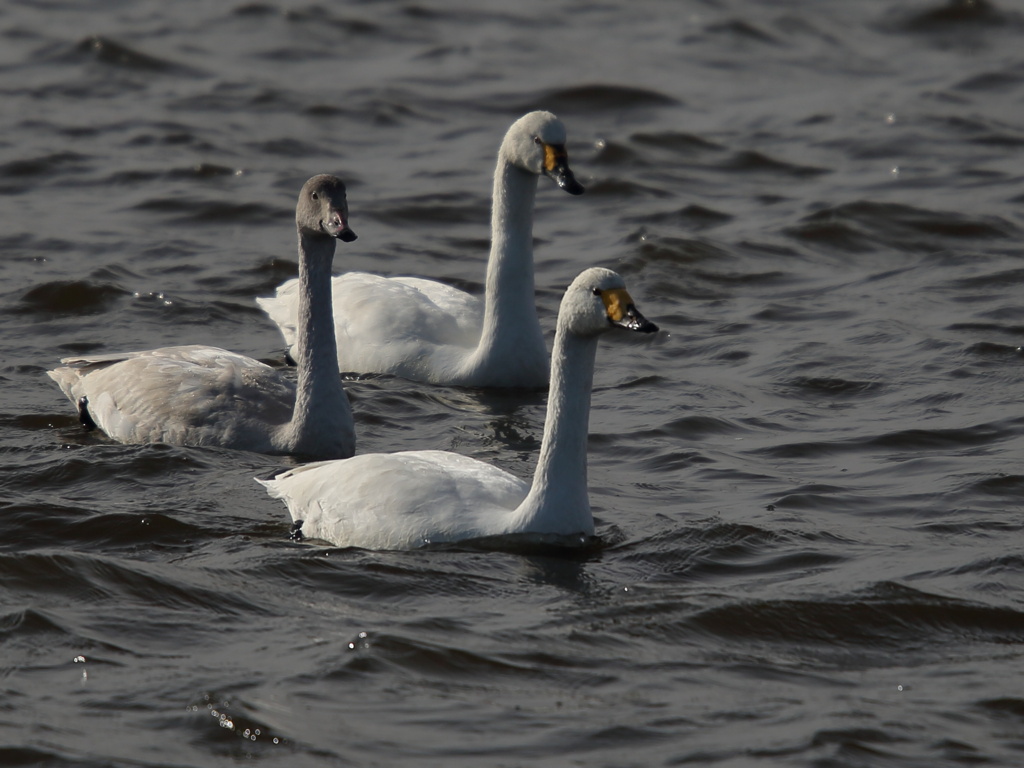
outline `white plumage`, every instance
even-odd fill
[[[220,348],[198,345],[169,347],[145,351],[62,359],[63,366],[47,373],[77,407],[86,427],[99,427],[112,439],[125,443],[162,443],[233,448],[268,453],[292,453],[325,458],[349,457],[354,453],[355,439],[351,409],[337,367],[330,302],[330,276],[336,238],[347,242],[357,238],[347,223],[348,212],[344,184],[334,176],[320,175],[308,180],[300,193],[296,210],[300,272],[297,289],[300,299],[297,332],[304,351],[298,355],[298,386],[264,363]]]
[[[335,545],[379,549],[407,549],[429,544],[499,536],[567,537],[563,543],[572,544],[595,532],[587,491],[587,439],[590,399],[598,337],[615,326],[643,332],[657,331],[636,309],[617,273],[594,267],[582,273],[568,289],[560,307],[554,348],[547,415],[541,449],[532,484],[484,462],[442,450],[359,455],[349,459],[303,465],[262,483],[272,497],[283,500],[305,537],[325,540]]]
[[[532,112],[517,120],[509,129],[500,148],[494,179],[492,218],[492,241],[483,299],[435,281],[403,277],[387,278],[367,273],[351,272],[332,279],[338,361],[341,371],[389,374],[438,385],[543,387],[548,381],[548,356],[535,307],[532,220],[538,178],[545,174],[574,196],[584,191],[569,169],[565,149],[566,127],[549,112]],[[258,299],[258,303],[279,326],[294,358],[301,344],[296,335],[296,284],[291,280],[280,287],[275,297]]]

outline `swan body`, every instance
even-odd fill
[[[569,288],[560,307],[554,345],[547,415],[539,458],[532,482],[524,481],[496,467],[462,455],[441,451],[412,451],[387,454],[364,454],[347,459],[306,464],[262,482],[272,497],[283,500],[303,537],[325,540],[337,546],[355,546],[370,549],[410,549],[427,544],[514,535],[567,537],[565,543],[575,543],[595,532],[588,498],[586,453],[590,399],[598,337],[615,326],[646,333],[658,330],[636,310],[620,276],[608,269],[592,268],[582,273]]]
[[[542,388],[548,383],[548,352],[536,313],[532,243],[533,210],[539,176],[549,176],[565,191],[578,196],[584,191],[569,169],[565,148],[566,134],[564,124],[549,112],[529,112],[510,126],[499,151],[494,177],[491,230],[492,240],[483,299],[439,282],[409,277],[388,278],[355,271],[335,277],[332,282],[338,361],[341,371],[387,374],[432,384],[447,385]],[[296,335],[296,283],[291,280],[280,287],[275,296],[256,300],[279,326],[294,358],[301,344]]]
[[[345,187],[338,178],[322,174],[307,181],[300,194],[296,210],[300,269],[298,337],[301,341],[297,385],[261,362],[220,348],[198,345],[168,347],[146,351],[66,358],[60,367],[47,373],[75,405],[86,428],[98,427],[116,441],[133,444],[157,442],[180,445],[225,447],[267,453],[291,453],[320,458],[343,458],[354,454],[355,440],[352,412],[337,367],[331,310],[330,276],[336,238],[349,242],[357,237],[349,227]]]

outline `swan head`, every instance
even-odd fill
[[[527,114],[513,123],[506,135],[501,148],[501,155],[507,160],[520,168],[536,175],[543,175],[552,179],[560,188],[573,195],[581,195],[585,189],[575,178],[569,166],[565,147],[566,131],[564,124],[552,113],[544,111],[535,111]]]
[[[631,331],[649,333],[659,331],[658,326],[648,320],[637,310],[621,276],[610,270],[602,268],[591,268],[581,273],[568,288],[561,304],[558,323],[568,331],[580,336],[592,336],[614,328],[624,328]]]
[[[327,174],[322,174],[310,178],[304,185],[300,193],[296,210],[296,226],[301,233],[309,235],[326,236],[348,242],[353,241],[358,238],[348,224],[348,210],[345,185],[337,177]]]

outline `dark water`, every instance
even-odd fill
[[[549,2],[10,2],[0,5],[0,319],[0,425],[0,764],[11,766],[205,766],[243,763],[290,766],[1018,766],[1024,762],[1024,409],[1024,248],[1024,8],[1013,2],[870,1]],[[84,433],[44,371],[65,355],[207,341],[279,364],[283,342],[253,301],[296,273],[292,208],[301,181],[321,171],[345,177],[358,241],[338,252],[337,267],[425,275],[480,290],[487,247],[490,176],[499,140],[512,120],[532,108],[551,108],[568,124],[570,159],[588,194],[576,199],[542,183],[536,217],[538,298],[549,332],[563,287],[584,267],[600,264],[623,272],[642,311],[666,330],[655,339],[608,338],[600,352],[591,425],[590,491],[605,547],[577,558],[456,548],[379,554],[290,541],[287,512],[251,480],[283,466],[280,460],[252,454],[158,446],[124,447]],[[433,388],[384,377],[349,382],[362,451],[439,447],[467,453],[529,476],[542,430],[544,395]]]

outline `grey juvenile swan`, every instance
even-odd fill
[[[78,408],[81,420],[87,428],[98,427],[111,438],[122,443],[164,443],[195,446],[213,446],[277,454],[296,454],[319,458],[342,458],[354,455],[355,439],[352,413],[337,367],[331,305],[331,269],[337,238],[348,243],[357,237],[349,227],[345,185],[335,176],[317,175],[307,181],[300,192],[296,209],[299,267],[297,294],[298,382],[296,386],[272,368],[256,360],[215,347],[197,345],[168,347],[146,351],[69,358],[62,360],[63,366],[47,373]]]

